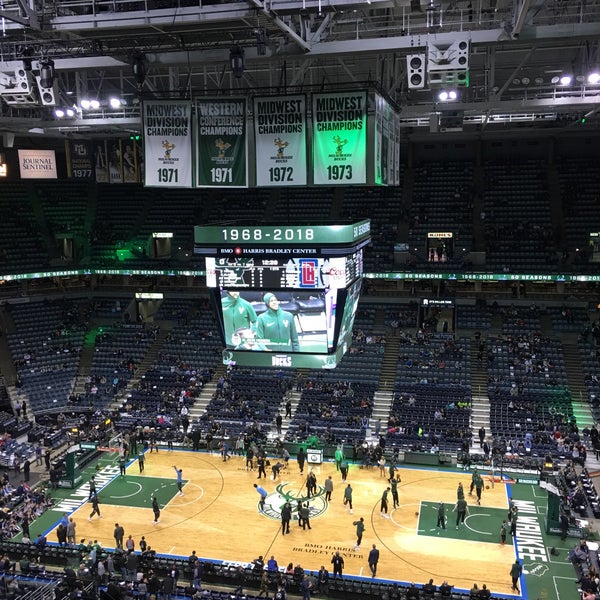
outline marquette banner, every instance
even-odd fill
[[[124,182],[122,146],[122,140],[108,140],[108,158],[109,180],[110,184],[119,184]]]
[[[81,180],[92,180],[94,175],[93,149],[91,142],[81,141],[75,141],[69,140],[65,141],[67,164],[67,176],[72,179]]]
[[[256,186],[278,186],[307,185],[306,142],[306,95],[301,95],[275,97],[254,97],[254,104],[255,160]]]
[[[204,98],[197,101],[197,120],[198,166],[197,187],[248,187],[247,150],[246,101],[242,98]]]
[[[54,150],[28,150],[18,149],[18,156],[21,179],[57,179],[56,160]]]
[[[366,184],[366,161],[367,137],[366,132],[367,102],[367,91],[358,92],[319,94],[313,95],[312,117],[313,121],[313,185],[329,185]]]
[[[191,103],[183,101],[148,101],[143,103],[143,131],[145,162],[145,186],[173,187],[192,187],[193,162],[192,157],[192,142]]]
[[[107,142],[105,140],[97,143],[95,147],[95,165],[96,183],[109,183],[109,177],[108,160],[107,151]]]

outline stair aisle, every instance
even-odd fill
[[[376,433],[377,423],[380,419],[380,432],[386,432],[393,400],[393,391],[379,390],[374,393],[373,400],[373,409],[369,424],[369,428],[366,433],[366,441],[376,443],[380,440],[379,439]]]
[[[385,350],[382,363],[379,384],[379,389],[382,391],[393,391],[396,375],[398,358],[401,342],[399,336],[387,334],[386,339]]]
[[[589,405],[587,388],[584,381],[583,369],[578,345],[576,337],[572,334],[563,334],[561,338],[563,346],[563,353],[569,388],[571,392],[573,413],[576,419],[577,424],[580,429],[587,427],[593,426],[595,422]]]
[[[488,376],[485,366],[485,354],[481,364],[478,359],[479,347],[479,341],[474,334],[471,338],[471,393],[472,397],[471,414],[471,429],[473,433],[470,452],[473,453],[482,453],[479,442],[478,431],[482,426],[486,431],[486,435],[488,439],[491,435],[490,410],[490,404],[487,389]]]

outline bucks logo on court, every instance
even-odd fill
[[[292,508],[292,520],[298,520],[298,502],[309,503],[310,519],[318,517],[326,511],[328,504],[325,500],[325,491],[323,487],[319,485],[317,487],[317,492],[309,498],[304,492],[304,488],[298,489],[296,484],[288,483],[282,483],[276,486],[275,491],[267,496],[264,507],[263,515],[269,518],[279,520],[281,519],[281,510],[285,503],[289,501]]]

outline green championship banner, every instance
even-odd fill
[[[198,172],[196,186],[201,187],[248,187],[246,108],[246,100],[242,98],[202,98],[197,101],[197,150]]]
[[[257,186],[278,186],[307,185],[306,140],[306,97],[302,95],[286,96],[254,97],[255,168]]]
[[[192,187],[193,162],[192,157],[192,134],[191,117],[192,107],[191,102],[171,100],[169,101],[146,101],[143,105],[143,134],[145,157],[145,185],[163,187]]]
[[[67,140],[65,143],[67,170],[67,176],[72,179],[81,180],[91,180],[94,175],[93,149],[90,142]]]
[[[313,132],[313,185],[335,185],[366,184],[367,180],[366,164],[367,136],[367,91],[314,94],[312,108]]]

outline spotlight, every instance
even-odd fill
[[[587,79],[588,83],[594,85],[600,83],[600,73],[596,72],[593,72],[589,74]]]
[[[67,109],[66,110],[66,116],[70,118],[71,118],[75,116],[75,112],[73,109],[69,108]]]
[[[110,98],[109,103],[111,107],[112,108],[117,109],[115,108],[120,108],[122,103],[120,99],[113,97],[114,98]]]
[[[230,62],[231,68],[233,73],[236,78],[241,78],[244,72],[245,63],[244,58],[244,51],[242,47],[235,45],[230,50]]]
[[[89,109],[91,105],[89,100],[84,100],[86,99],[82,100],[80,104],[82,109],[87,110]]]
[[[41,87],[46,88],[52,88],[54,81],[54,62],[50,59],[42,59],[40,62],[40,83]]]
[[[57,118],[64,118],[65,114],[64,110],[58,108],[56,109],[55,109],[54,113]]]
[[[458,93],[454,90],[441,90],[438,95],[438,99],[443,102],[456,100],[458,97]]]
[[[572,81],[572,77],[569,75],[564,75],[560,77],[559,81],[562,87],[563,86],[567,86],[571,85]]]
[[[32,57],[34,56],[35,52],[34,48],[30,46],[26,46],[21,49],[20,56],[22,57],[23,67],[24,71],[32,71]]]
[[[100,105],[100,102],[97,100],[91,100],[90,103],[90,108],[95,110],[99,109]]]

